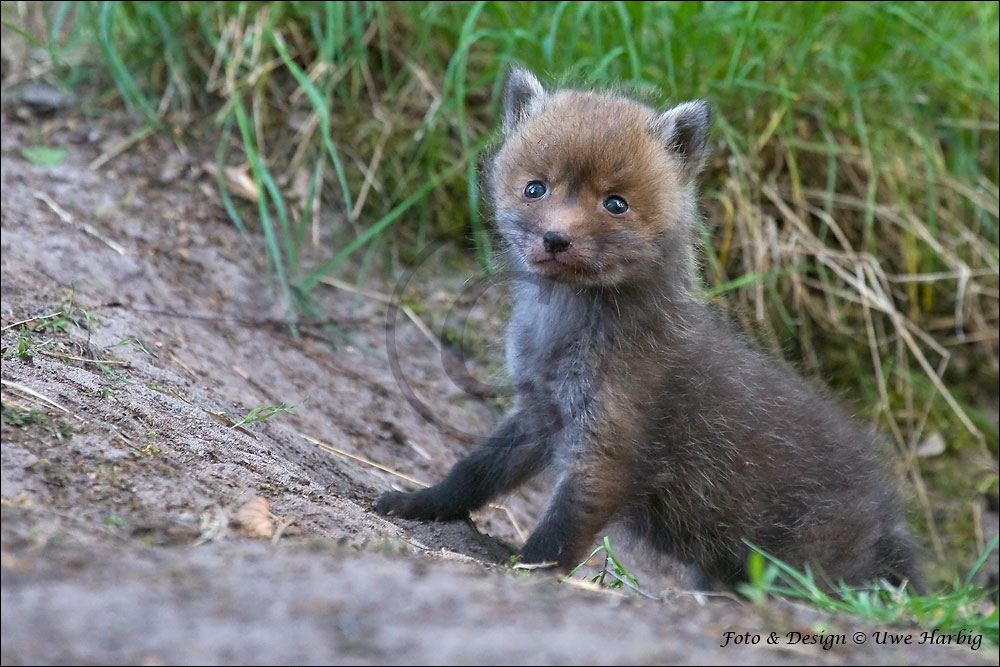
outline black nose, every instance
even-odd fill
[[[570,237],[564,233],[553,231],[547,231],[543,237],[543,244],[546,251],[553,253],[559,253],[565,251],[570,247],[571,243]]]

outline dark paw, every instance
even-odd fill
[[[386,516],[394,516],[406,519],[429,521],[449,521],[461,519],[468,517],[468,512],[439,502],[437,498],[426,490],[410,493],[393,491],[384,494],[376,500],[373,506],[376,512]]]
[[[567,572],[571,566],[565,562],[566,558],[561,558],[559,546],[550,542],[530,539],[519,552],[517,565],[524,569],[554,569]]]

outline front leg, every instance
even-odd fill
[[[623,503],[629,486],[628,476],[612,461],[594,459],[579,463],[559,481],[546,511],[520,552],[520,562],[532,564],[554,564],[560,571],[567,572],[578,564],[599,530],[604,527]]]
[[[448,521],[465,518],[469,512],[483,506],[493,497],[511,490],[539,472],[549,462],[550,450],[548,439],[540,425],[530,418],[527,409],[506,416],[486,440],[456,464],[444,479],[436,485],[413,493],[391,492],[383,494],[375,503],[374,508],[379,513],[408,519]]]

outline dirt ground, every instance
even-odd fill
[[[997,664],[995,649],[913,644],[900,648],[877,644],[873,626],[817,613],[784,601],[759,605],[690,593],[683,572],[648,564],[638,548],[620,546],[650,597],[560,582],[550,575],[513,572],[506,564],[544,499],[544,481],[505,500],[505,509],[484,510],[469,523],[428,524],[386,519],[371,512],[371,501],[387,488],[414,488],[401,475],[433,482],[472,444],[455,433],[485,434],[498,410],[449,380],[436,345],[413,321],[400,315],[393,351],[386,346],[386,305],[378,296],[392,291],[392,282],[365,281],[375,295],[325,285],[316,290],[322,314],[341,332],[333,345],[323,322],[306,322],[297,339],[283,322],[284,308],[261,256],[261,238],[244,239],[226,218],[203,160],[155,134],[114,155],[112,151],[135,127],[112,115],[87,119],[71,108],[45,116],[26,103],[13,101],[2,108],[2,451],[2,664],[461,664],[796,664]],[[422,305],[422,320],[439,323],[469,274],[445,271],[433,261],[410,283],[408,302]],[[483,344],[472,369],[486,378],[500,360],[501,300],[490,291],[474,310],[470,322]],[[36,144],[67,148],[60,164],[44,167],[25,159],[21,150]],[[255,407],[282,404],[295,407],[263,421],[231,426]],[[794,642],[788,633],[844,635],[846,645]],[[239,522],[240,508],[257,495],[267,499],[270,511]],[[727,631],[761,637],[757,645],[724,645]],[[447,429],[422,417],[407,395],[415,396]],[[252,534],[270,519],[278,529],[270,540]],[[389,358],[396,359],[405,382],[398,381]],[[900,631],[920,639],[920,627]]]

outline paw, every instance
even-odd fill
[[[461,519],[468,517],[468,512],[441,502],[428,490],[410,493],[394,491],[383,494],[375,502],[373,506],[377,513],[387,516],[394,516],[405,519],[429,521],[449,521]]]
[[[537,570],[541,569],[565,571],[569,569],[561,555],[558,545],[544,540],[536,540],[530,538],[518,554],[518,560],[514,567],[518,569]]]
[[[374,510],[380,514],[387,516],[398,516],[402,518],[417,519],[426,519],[431,517],[422,516],[419,510],[419,503],[414,502],[412,498],[415,494],[395,491],[391,491],[383,494],[374,502],[373,506]]]

